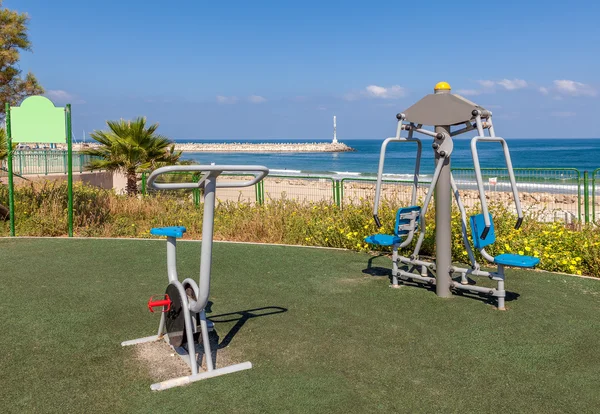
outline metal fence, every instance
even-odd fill
[[[600,168],[589,173],[570,168],[515,168],[515,174],[524,211],[534,215],[541,221],[558,221],[570,223],[582,223],[593,222],[600,226]],[[372,177],[329,175],[283,175],[271,174],[259,184],[249,188],[220,189],[217,195],[219,201],[235,201],[264,203],[284,199],[304,203],[326,202],[341,207],[373,200],[376,180]],[[63,174],[67,172],[67,152],[59,150],[17,150],[13,159],[13,169],[16,174],[31,175]],[[513,209],[511,193],[506,169],[498,168],[482,169],[488,201],[501,203]],[[399,206],[404,206],[410,203],[413,180],[401,180],[385,179],[382,188],[382,201]],[[452,171],[464,203],[467,207],[475,207],[479,201],[473,169],[455,167]],[[74,171],[83,172],[92,157],[74,152],[73,159]],[[424,174],[418,188],[417,199],[422,201],[429,185]],[[188,195],[196,204],[200,204],[200,192],[188,191]],[[145,182],[148,174],[142,174],[142,191],[146,193]],[[4,161],[0,176],[6,176],[6,161]],[[225,176],[224,179],[238,179],[242,176]],[[192,176],[181,177],[172,179],[192,179]]]
[[[13,153],[13,173],[20,175],[38,175],[61,174],[67,174],[68,164],[68,155],[67,151],[61,150],[15,150]],[[86,166],[93,158],[93,157],[79,153],[73,153],[73,172],[83,172]],[[7,176],[7,161],[4,160],[0,169],[0,176]]]
[[[332,177],[318,176],[301,176],[269,175],[262,181],[263,200],[266,202],[283,199],[287,200],[291,200],[302,203],[307,203],[328,202],[332,204],[339,204],[339,185]]]
[[[341,186],[341,194],[340,198],[342,207],[350,205],[354,205],[361,204],[365,202],[372,203],[374,199],[376,184],[376,180],[372,178],[343,178],[340,180]],[[380,202],[388,204],[395,207],[410,206],[414,181],[404,180],[393,180],[387,179],[382,181]],[[419,182],[417,188],[417,203],[422,202],[427,193],[429,182]]]
[[[563,221],[569,223],[582,221],[582,209],[585,203],[582,197],[581,174],[577,169],[563,168],[515,168],[514,171],[523,211],[532,215],[540,221]],[[502,204],[514,210],[513,197],[506,168],[483,168],[482,173],[488,202]],[[455,168],[452,172],[464,203],[466,207],[473,207],[480,203],[473,169],[463,168]]]

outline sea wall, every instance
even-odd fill
[[[350,152],[356,150],[343,143],[178,143],[174,145],[177,151],[190,152],[237,152],[260,153],[285,152],[290,153],[305,152],[303,153],[330,152]],[[79,151],[84,148],[82,144],[73,144],[74,151]],[[86,144],[87,149],[96,144]]]

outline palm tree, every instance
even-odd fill
[[[178,163],[182,151],[175,151],[174,144],[166,137],[156,133],[158,123],[146,126],[146,117],[139,117],[133,120],[127,121],[122,119],[118,121],[107,121],[108,131],[94,131],[90,136],[101,145],[100,146],[83,150],[82,153],[97,157],[85,167],[89,170],[95,170],[102,169],[115,172],[121,172],[125,174],[127,179],[126,191],[128,195],[134,195],[138,193],[137,182],[137,174],[141,171]]]
[[[4,159],[8,157],[7,140],[6,132],[4,128],[0,128],[0,162],[5,160]]]
[[[7,140],[6,132],[4,128],[0,128],[0,168],[5,169],[2,165],[2,161],[6,159],[8,155]],[[9,210],[5,205],[0,204],[0,220],[7,220],[9,215]],[[13,145],[14,150],[15,145]]]

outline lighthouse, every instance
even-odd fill
[[[335,144],[337,144],[338,143],[336,135],[336,117],[334,114],[333,119],[333,139],[332,143]]]

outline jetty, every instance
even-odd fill
[[[341,142],[317,143],[247,143],[205,143],[191,142],[189,143],[175,143],[175,150],[186,152],[207,152],[211,153],[220,152],[226,153],[233,152],[260,153],[307,153],[330,152],[348,152],[355,151],[355,149]],[[96,147],[98,144],[73,144],[73,150],[76,151]]]
[[[328,152],[348,152],[356,150],[343,143],[338,142],[334,143],[328,143],[184,143],[175,145],[175,150],[186,152],[244,152],[255,153],[278,152],[301,152],[305,153]]]

